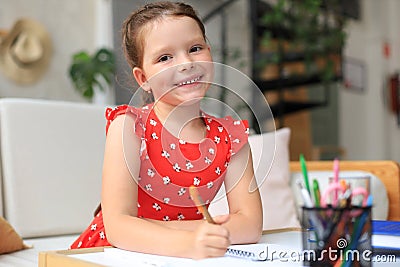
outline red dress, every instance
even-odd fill
[[[247,121],[235,120],[231,117],[218,118],[202,113],[203,119],[207,129],[206,138],[199,143],[188,143],[174,136],[165,129],[152,110],[152,104],[141,108],[137,108],[126,105],[122,105],[113,109],[107,108],[106,113],[107,124],[106,131],[111,122],[119,115],[124,114],[132,115],[135,119],[135,132],[142,140],[140,155],[141,162],[138,180],[138,217],[160,220],[195,220],[204,218],[197,209],[190,197],[188,188],[192,185],[196,186],[203,200],[208,206],[220,188],[225,176],[225,172],[231,158],[247,141],[249,130]],[[100,211],[89,226],[70,247],[73,248],[82,248],[104,246],[110,246],[107,240],[102,217],[102,212]]]

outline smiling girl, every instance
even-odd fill
[[[210,48],[206,41],[204,26],[191,6],[183,3],[160,2],[146,5],[130,15],[123,24],[123,44],[126,57],[134,77],[143,90],[154,97],[155,101],[142,107],[123,105],[106,111],[107,133],[103,169],[101,208],[90,225],[70,247],[77,248],[112,245],[123,249],[154,254],[193,258],[222,257],[230,244],[258,242],[262,231],[262,208],[258,190],[248,190],[254,181],[251,153],[247,140],[248,126],[246,121],[236,120],[230,117],[218,118],[209,115],[200,109],[200,101],[205,95],[213,79],[213,66]],[[229,214],[214,217],[215,224],[207,223],[189,196],[189,186],[196,186],[203,200],[209,205],[219,190],[224,181],[229,207]]]

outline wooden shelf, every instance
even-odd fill
[[[316,101],[309,101],[305,102],[293,101],[283,101],[279,103],[274,105],[270,106],[272,112],[274,116],[281,115],[283,114],[286,115],[303,110],[305,110],[323,106],[327,104],[323,101],[318,102]],[[282,112],[278,109],[282,108],[284,112]]]
[[[327,104],[323,101],[306,101],[308,102],[302,101],[284,101],[274,104],[270,104],[270,108],[273,116],[278,118],[278,115],[282,115],[283,111],[284,115],[288,115],[296,112],[314,108],[321,107],[325,106]],[[266,113],[260,113],[258,119],[261,120],[271,119],[268,112]],[[281,113],[280,108],[284,109]]]
[[[319,74],[313,74],[315,75],[290,77],[278,79],[265,80],[253,79],[254,82],[259,88],[262,92],[279,90],[284,89],[296,89],[297,87],[314,85],[323,83]],[[333,81],[338,81],[343,78],[340,76],[336,76]]]

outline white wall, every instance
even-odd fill
[[[400,162],[400,128],[394,115],[389,112],[383,96],[387,76],[395,70],[399,70],[400,64],[399,56],[400,52],[400,38],[398,28],[400,21],[398,14],[400,10],[400,1],[394,0],[384,0],[380,1],[370,0],[361,0],[362,14],[361,20],[352,22],[348,25],[348,40],[344,55],[364,61],[365,67],[365,85],[364,92],[356,93],[342,88],[339,93],[339,137],[341,146],[347,150],[347,159],[356,160],[367,160],[390,159]],[[391,47],[391,57],[387,60],[383,54],[383,42],[388,42]]]
[[[93,51],[96,43],[95,22],[95,16],[97,0],[70,0],[66,1],[50,0],[14,0],[10,1],[1,1],[0,14],[0,29],[10,29],[17,19],[23,17],[28,17],[36,20],[43,24],[48,31],[53,42],[53,49],[54,49],[49,68],[41,80],[32,85],[24,86],[20,86],[7,78],[0,72],[0,97],[25,97],[51,99],[58,99],[72,101],[84,101],[79,94],[75,92],[67,75],[68,68],[71,61],[72,54],[83,49]]]

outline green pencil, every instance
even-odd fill
[[[300,154],[300,163],[302,171],[304,178],[305,185],[308,192],[311,194],[310,186],[309,184],[308,173],[307,171],[305,159],[303,154]]]
[[[313,191],[315,206],[318,207],[320,206],[320,193],[319,184],[317,180],[315,179],[313,179]]]

